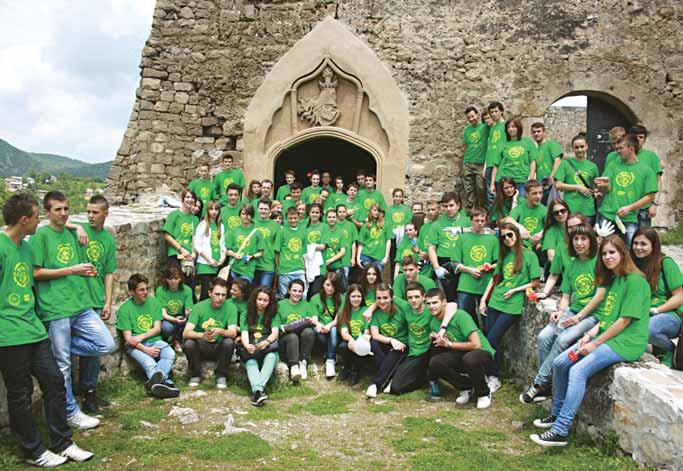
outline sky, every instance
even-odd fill
[[[139,80],[140,53],[150,32],[155,0],[0,0],[0,137],[21,150],[58,154],[92,163],[113,160],[127,126]]]

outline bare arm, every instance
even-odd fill
[[[683,286],[677,288],[673,291],[672,295],[665,303],[658,307],[652,309],[653,312],[658,313],[673,311],[680,307],[683,303]]]

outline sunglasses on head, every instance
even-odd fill
[[[500,236],[501,239],[512,239],[515,237],[515,233],[513,232],[509,232],[505,233],[501,233]]]
[[[566,213],[567,213],[567,209],[563,208],[562,209],[556,210],[553,211],[553,214],[556,215],[560,215]]]

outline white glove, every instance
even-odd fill
[[[607,220],[603,220],[600,224],[595,223],[594,229],[597,235],[603,238],[606,238],[613,234],[614,234],[615,230],[614,226],[611,222]]]
[[[435,274],[436,274],[438,279],[444,279],[447,275],[448,271],[444,268],[442,267],[438,267],[440,268],[435,269]]]

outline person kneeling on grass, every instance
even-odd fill
[[[473,396],[477,398],[477,409],[485,409],[491,405],[491,392],[487,384],[485,372],[492,362],[495,351],[467,311],[458,308],[453,318],[448,321],[449,316],[445,293],[438,288],[429,290],[426,295],[426,302],[431,318],[430,328],[433,345],[431,350],[427,375],[430,387],[430,400],[437,401],[443,399],[438,380],[443,379],[456,387],[461,392],[455,402],[460,405],[466,404]]]
[[[540,428],[550,428],[545,433],[530,435],[531,440],[542,446],[566,446],[570,428],[583,399],[588,381],[592,376],[615,363],[637,361],[646,350],[648,339],[648,327],[651,291],[649,284],[631,258],[624,242],[616,235],[612,235],[601,243],[596,270],[596,285],[607,287],[607,292],[598,324],[577,343],[558,356],[553,362],[553,402],[550,416],[533,421],[534,425]]]
[[[215,373],[216,379],[216,387],[224,390],[227,386],[227,378],[229,362],[232,357],[235,346],[234,340],[237,336],[237,328],[238,320],[237,309],[234,304],[226,302],[228,289],[227,282],[220,278],[214,278],[209,284],[209,298],[194,305],[183,333],[184,342],[183,347],[189,365],[191,378],[189,383],[189,387],[197,387],[201,381],[201,368],[203,359],[217,360]]]
[[[159,398],[171,398],[179,396],[179,391],[169,377],[175,358],[175,351],[160,337],[162,316],[162,309],[158,302],[152,297],[148,297],[148,279],[142,274],[133,274],[127,282],[130,298],[123,303],[119,309],[116,327],[121,331],[125,342],[125,350],[144,370],[148,380],[145,385],[147,391],[153,396]]]
[[[264,405],[267,398],[265,388],[279,360],[278,341],[280,322],[277,312],[278,305],[275,292],[268,287],[262,286],[254,290],[249,299],[246,316],[240,318],[241,343],[238,347],[239,356],[246,370],[252,393],[252,405],[259,407]]]

